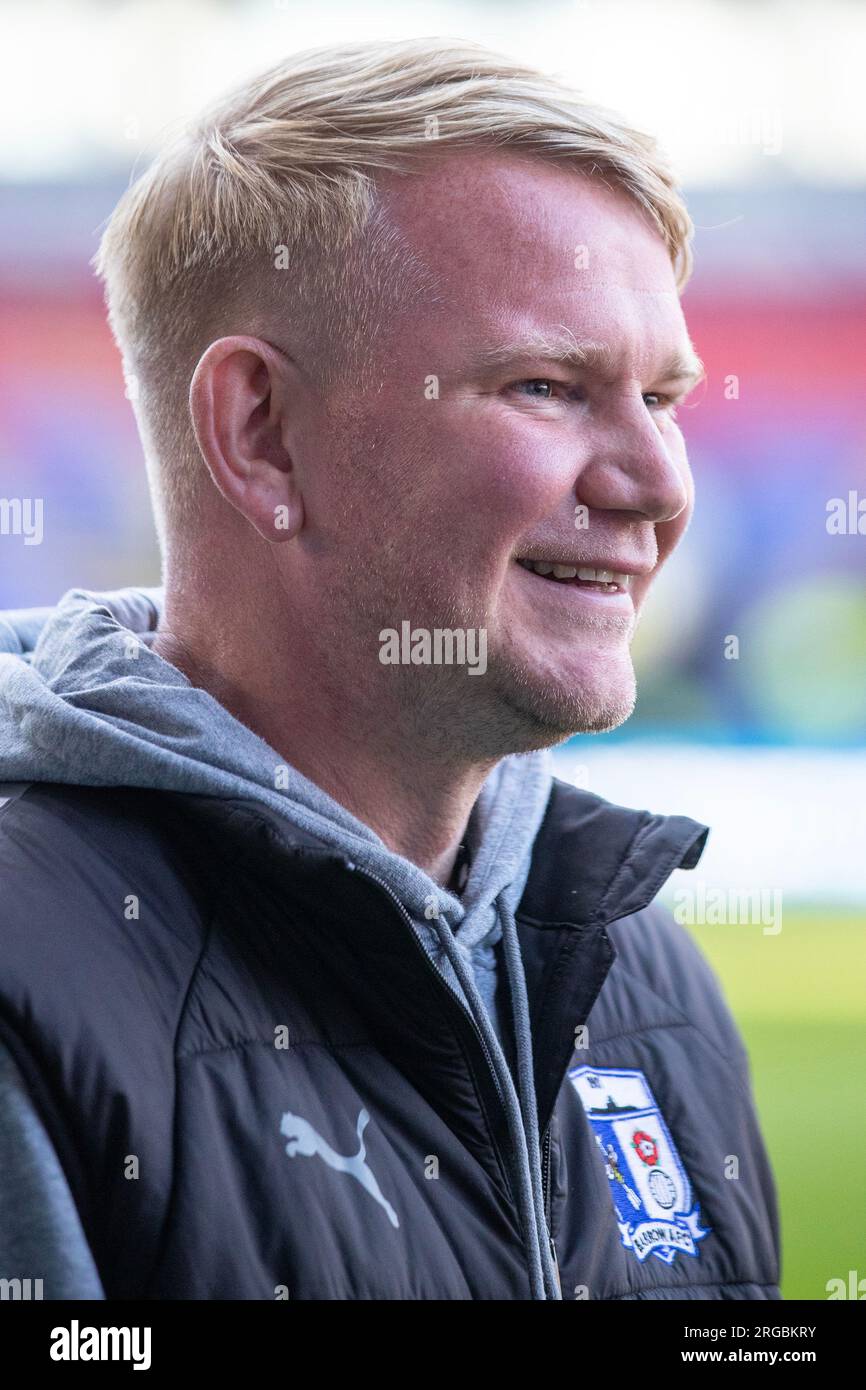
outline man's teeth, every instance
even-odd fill
[[[586,567],[579,567],[563,564],[555,564],[545,561],[537,561],[522,559],[518,562],[526,568],[543,576],[552,576],[556,579],[568,580],[577,578],[582,581],[615,584],[624,590],[629,588],[631,578],[630,574]]]

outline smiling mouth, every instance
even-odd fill
[[[629,592],[633,576],[627,573],[587,567],[518,558],[516,562],[526,570],[554,583],[612,594]]]

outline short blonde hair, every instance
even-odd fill
[[[231,331],[267,335],[277,299],[282,321],[324,383],[346,369],[389,311],[430,289],[421,267],[388,221],[376,196],[376,171],[418,172],[430,154],[447,149],[495,149],[566,162],[626,193],[648,216],[667,246],[679,289],[690,275],[692,222],[657,143],[550,77],[477,45],[433,39],[397,42],[353,43],[294,54],[223,98],[182,131],[123,195],[105,228],[93,266],[104,281],[111,327],[137,392],[132,392],[151,474],[159,531],[193,515],[195,492],[205,471],[189,420],[188,388],[196,363],[210,341]],[[282,248],[291,274],[273,277],[278,248]]]

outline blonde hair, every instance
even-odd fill
[[[188,388],[196,363],[210,341],[231,331],[267,336],[276,311],[322,383],[351,368],[388,314],[431,292],[431,281],[389,221],[376,197],[376,171],[419,172],[426,157],[446,149],[496,149],[568,163],[626,193],[646,214],[666,244],[680,290],[690,274],[692,222],[656,142],[546,75],[479,46],[432,38],[396,42],[347,44],[295,54],[230,93],[183,130],[123,195],[109,220],[93,263],[105,286],[109,320],[125,364],[148,461],[161,537],[166,525],[191,517],[203,465],[189,419]],[[277,254],[283,254],[290,274],[274,275]]]

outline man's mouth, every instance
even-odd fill
[[[633,576],[629,573],[585,566],[581,566],[517,557],[517,563],[527,570],[555,583],[568,585],[608,593],[629,592]]]

